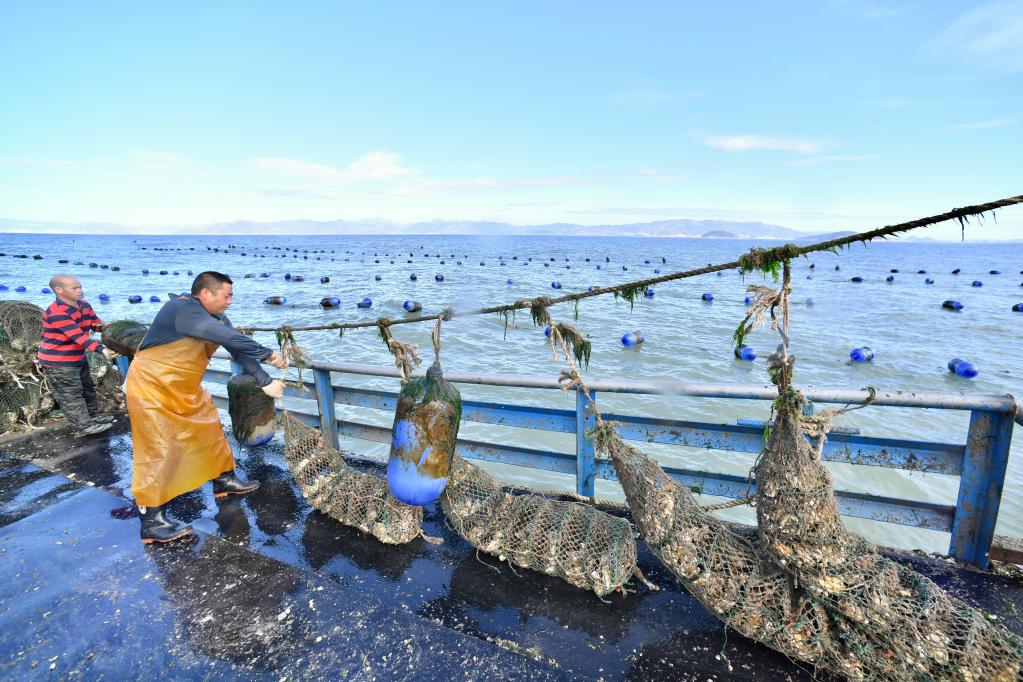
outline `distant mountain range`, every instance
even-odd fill
[[[742,222],[682,219],[623,224],[584,225],[569,223],[554,223],[534,225],[516,225],[500,222],[476,221],[448,221],[438,220],[405,224],[382,220],[334,220],[330,221],[296,220],[270,222],[238,221],[202,225],[143,227],[103,223],[50,223],[0,218],[0,232],[37,233],[144,234],[215,235],[296,235],[435,234],[485,236],[623,236],[734,239],[771,239],[798,240],[815,238],[819,235],[761,222]]]

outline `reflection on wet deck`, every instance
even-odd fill
[[[291,480],[279,441],[252,451],[236,448],[239,468],[263,484],[252,496],[215,501],[208,485],[174,501],[171,513],[202,531],[197,538],[161,547],[140,545],[128,491],[131,473],[130,434],[122,422],[110,437],[74,442],[61,432],[47,432],[0,447],[0,553],[13,576],[0,591],[5,626],[0,633],[0,674],[16,677],[50,674],[116,677],[155,668],[177,677],[239,676],[253,678],[348,676],[358,679],[515,679],[520,678],[689,679],[812,679],[811,672],[723,627],[641,546],[639,566],[663,590],[611,595],[607,603],[558,579],[501,564],[494,557],[479,554],[448,528],[438,505],[426,507],[424,532],[445,538],[439,547],[419,539],[403,546],[386,545],[310,509]],[[1023,585],[987,574],[954,572],[942,563],[914,559],[914,564],[967,600],[1006,618],[1010,628],[1023,630],[1017,605],[1023,600]]]

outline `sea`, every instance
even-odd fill
[[[236,326],[297,326],[403,317],[405,300],[420,301],[424,312],[470,309],[625,282],[734,260],[754,245],[773,246],[782,242],[686,238],[492,237],[395,235],[375,236],[201,236],[0,234],[0,300],[18,299],[45,306],[54,298],[42,291],[53,273],[76,275],[101,319],[150,321],[169,295],[188,291],[194,274],[213,269],[233,277],[235,297],[227,315]],[[790,338],[797,386],[1013,394],[1023,399],[1023,313],[1011,311],[1023,298],[1023,243],[931,242],[893,240],[794,260]],[[551,308],[554,318],[573,324],[590,339],[593,349],[586,377],[767,385],[766,358],[780,340],[768,327],[754,332],[746,342],[759,355],[752,363],[735,358],[732,334],[744,315],[748,285],[773,283],[769,277],[730,271],[661,284],[633,303],[605,295]],[[556,378],[563,366],[553,362],[548,341],[525,310],[507,321],[500,315],[460,317],[443,324],[441,360],[447,372],[510,373]],[[872,406],[840,416],[835,424],[871,436],[965,444],[969,412]],[[598,406],[608,412],[723,424],[769,417],[768,401],[597,393]],[[829,463],[837,489],[955,505],[959,479],[941,474],[897,471],[881,467]],[[365,330],[300,332],[297,339],[316,360],[394,366],[374,327]],[[747,476],[756,454],[642,443],[641,447],[666,465]],[[848,526],[877,542],[896,547],[943,553],[948,550],[949,533],[847,517]],[[465,422],[461,437],[574,453],[574,435]],[[1023,537],[1023,432],[1016,428],[996,532]],[[463,398],[572,409],[574,396],[557,391],[462,385]],[[506,465],[487,465],[504,482],[541,488],[575,489],[569,476]],[[432,360],[429,323],[393,326],[395,337],[419,345],[426,364]],[[339,418],[389,426],[393,416],[374,410],[338,406]],[[334,383],[397,391],[397,379],[337,374]],[[387,444],[350,440],[343,446],[366,457],[386,458]],[[954,357],[974,363],[980,374],[970,380],[951,373],[946,366]],[[729,520],[755,522],[753,511],[745,507],[718,513]],[[598,480],[597,497],[622,499],[618,485]],[[875,354],[871,362],[852,363],[849,352],[866,346]],[[646,342],[635,348],[622,345],[623,334],[640,330]],[[274,333],[256,333],[256,340],[273,347]],[[288,398],[292,409],[313,407],[308,401]],[[959,312],[942,308],[945,299],[963,303]],[[332,295],[341,302],[328,310],[319,302]],[[263,303],[269,296],[285,296],[284,306]],[[367,310],[356,305],[366,297],[373,303]]]

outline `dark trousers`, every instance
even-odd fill
[[[87,360],[80,363],[69,363],[67,367],[42,366],[49,387],[59,406],[73,428],[82,429],[88,426],[98,410],[97,393],[92,379]]]

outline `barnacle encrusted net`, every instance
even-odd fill
[[[636,574],[637,553],[633,529],[628,520],[607,513],[590,505],[567,501],[552,500],[538,494],[511,494],[481,468],[456,455],[452,461],[448,484],[441,498],[441,505],[456,532],[478,549],[506,560],[513,564],[561,578],[574,585],[602,596],[622,587]]]
[[[303,494],[311,506],[346,525],[354,527],[372,535],[383,543],[404,544],[422,535],[423,508],[402,504],[390,493],[386,481],[370,474],[357,471],[344,460],[342,453],[326,444],[318,430],[303,423],[286,411],[282,416],[286,440],[285,460]]]

